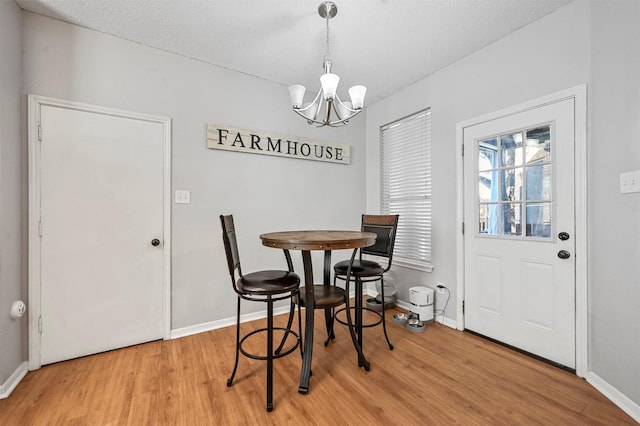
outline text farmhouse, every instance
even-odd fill
[[[302,138],[261,132],[250,131],[222,125],[207,124],[207,148],[214,149],[268,155],[329,162],[350,164],[350,145],[314,141]]]

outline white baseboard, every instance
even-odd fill
[[[8,398],[9,396],[15,388],[28,372],[28,362],[24,360],[18,367],[10,377],[4,383],[0,385],[0,399]]]
[[[630,416],[637,422],[640,423],[640,406],[616,389],[593,372],[588,372],[585,378],[592,386]]]
[[[235,325],[236,321],[236,317],[234,316],[219,320],[208,322],[171,330],[171,334],[170,338],[174,339],[209,331],[229,326]],[[265,309],[264,311],[257,312],[241,315],[240,321],[242,323],[266,318],[267,313]],[[290,306],[287,305],[282,307],[274,308],[274,315],[285,314],[289,312]]]
[[[234,325],[235,323],[235,316],[222,319],[171,330],[171,339],[175,339]],[[266,310],[263,311],[241,315],[241,323],[266,318]],[[435,321],[452,328],[456,329],[456,322],[440,315],[435,317]],[[286,306],[274,309],[274,315],[285,314],[289,312],[289,306]],[[410,304],[399,299],[396,303],[397,306],[410,311]],[[370,296],[375,297],[377,292],[371,289],[366,289],[365,293]],[[352,289],[349,296],[353,298],[355,294]]]

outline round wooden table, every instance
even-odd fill
[[[305,294],[306,305],[305,337],[302,368],[300,380],[299,392],[304,394],[308,393],[312,358],[314,323],[314,282],[311,255],[311,250],[321,250],[325,252],[324,263],[324,285],[331,285],[331,250],[352,249],[351,263],[355,257],[357,249],[375,244],[376,234],[370,232],[327,230],[302,230],[300,231],[287,231],[267,233],[259,236],[263,245],[268,247],[289,250],[301,250],[304,268]],[[369,364],[366,360],[356,337],[354,329],[351,325],[350,315],[348,315],[350,333],[361,363],[369,371]]]

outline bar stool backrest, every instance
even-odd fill
[[[360,258],[364,254],[377,256],[388,260],[385,272],[389,270],[391,266],[396,235],[398,223],[399,215],[377,215],[363,214],[361,228],[362,232],[371,232],[377,235],[376,241],[374,245],[367,247],[363,247],[360,251]]]
[[[232,215],[228,215],[224,216],[220,216],[221,223],[223,231],[223,237],[228,267],[234,289],[237,293],[239,291],[236,283],[236,270],[238,271],[239,277],[243,277],[242,273],[238,247],[234,223]]]

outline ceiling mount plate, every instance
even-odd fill
[[[320,4],[318,8],[318,12],[321,17],[324,18],[330,19],[336,16],[337,12],[337,6],[334,2],[330,1],[325,1]]]

